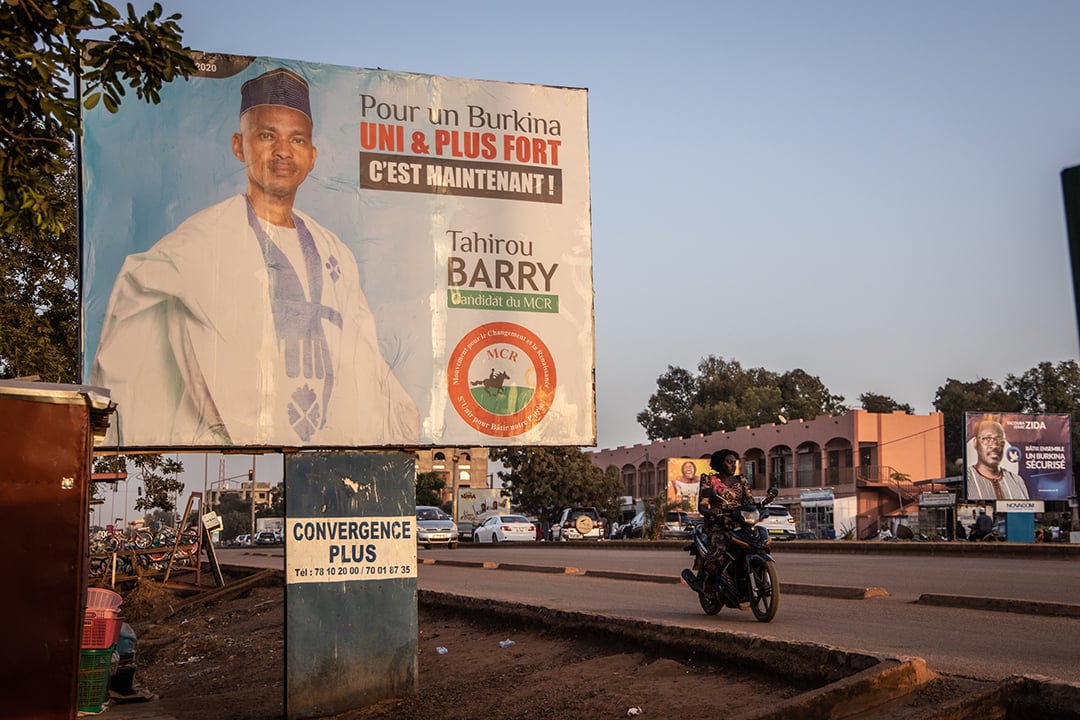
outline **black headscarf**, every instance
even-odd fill
[[[738,456],[738,453],[729,449],[724,449],[714,452],[710,457],[710,464],[715,473],[719,473],[723,472],[723,463],[726,457],[732,455]]]

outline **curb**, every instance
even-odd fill
[[[892,701],[910,694],[937,677],[920,657],[894,659],[881,659],[878,665],[818,689],[809,691],[783,702],[766,712],[737,717],[733,720],[777,720],[789,718],[828,718],[843,717],[870,712]]]
[[[425,558],[419,564],[506,570],[509,571],[572,575],[637,582],[646,582],[682,585],[681,577],[619,571],[582,570],[575,567],[545,566],[473,561],[466,561]],[[880,587],[867,587],[824,586],[790,583],[780,583],[781,593],[801,595],[810,595],[840,599],[864,599],[888,596],[888,592]]]
[[[878,597],[886,597],[890,594],[882,587],[869,587],[825,586],[788,583],[780,583],[782,593],[801,595],[810,595],[840,599],[868,599]]]
[[[523,624],[535,624],[579,639],[582,635],[629,640],[636,646],[659,648],[682,655],[691,646],[698,657],[707,656],[750,670],[768,672],[817,686],[813,689],[799,694],[770,707],[767,711],[740,715],[738,720],[760,720],[785,718],[844,717],[872,710],[915,691],[938,675],[927,669],[924,659],[912,657],[891,658],[860,651],[820,644],[769,639],[754,634],[684,627],[670,624],[652,624],[638,620],[431,591],[420,591],[417,598],[420,603],[482,618],[501,616]]]
[[[890,657],[822,644],[769,639],[754,634],[684,627],[665,623],[652,624],[644,621],[423,590],[417,594],[417,602],[483,618],[502,616],[556,630],[576,638],[585,633],[606,637],[621,637],[643,646],[664,647],[675,652],[689,647],[731,663],[822,685],[780,702],[764,712],[739,715],[734,720],[779,720],[833,717],[887,717],[902,709],[901,704],[939,676],[919,657]],[[1018,675],[982,685],[976,681],[971,691],[942,705],[926,705],[924,713],[903,712],[901,717],[925,720],[963,720],[974,717],[1033,717],[1074,719],[1080,717],[1080,685],[1038,675]]]
[[[1065,603],[971,596],[934,594],[922,594],[915,604],[1002,612],[1006,612],[1053,617],[1063,617],[1080,618],[1080,604]]]

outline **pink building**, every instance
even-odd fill
[[[706,458],[723,447],[739,452],[743,460],[742,471],[756,492],[763,495],[770,483],[781,488],[777,503],[788,506],[800,528],[825,537],[853,531],[858,539],[875,537],[885,518],[917,516],[919,493],[915,482],[943,478],[945,468],[943,415],[937,412],[926,415],[909,415],[899,411],[886,414],[855,410],[840,416],[822,416],[809,421],[795,420],[783,424],[749,427],[602,450],[592,453],[592,462],[602,469],[618,467],[627,496],[635,501],[664,492],[670,480],[678,476],[679,467],[667,461],[682,458]]]

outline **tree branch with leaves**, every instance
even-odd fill
[[[85,107],[92,108],[100,102],[111,112],[116,111],[129,87],[141,101],[158,103],[163,85],[179,77],[187,78],[196,70],[189,49],[181,44],[180,14],[166,15],[158,2],[141,16],[128,3],[125,16],[103,0],[6,0],[0,8],[0,232],[7,234],[23,227],[36,227],[58,235],[69,229],[68,200],[54,192],[45,179],[63,173],[71,157],[71,143],[81,132],[80,101],[75,83],[82,77]]]

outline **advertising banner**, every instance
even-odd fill
[[[1071,417],[1067,414],[1035,414],[968,412],[965,416],[965,439],[966,493],[968,500],[1066,500],[1072,493]]]
[[[667,495],[669,502],[679,503],[683,507],[689,507],[693,512],[697,510],[700,479],[701,473],[714,474],[708,458],[668,458],[667,463],[667,472],[668,482]]]
[[[163,87],[160,105],[126,101],[115,115],[100,105],[83,112],[83,377],[109,390],[118,407],[105,445],[129,448],[213,448],[235,446],[326,448],[445,445],[595,445],[594,363],[587,98],[585,90],[352,68],[269,58],[196,53],[198,76]]]
[[[487,513],[493,512],[510,513],[510,498],[502,495],[501,488],[457,488],[457,517],[453,519],[459,523],[463,523],[471,527],[475,526],[479,517]]]

